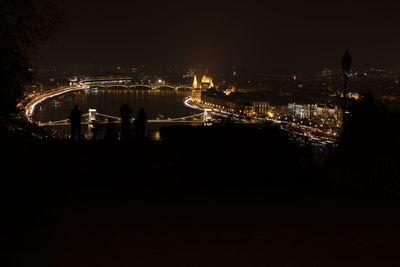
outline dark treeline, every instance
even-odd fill
[[[339,172],[331,172],[332,179],[342,177],[342,183],[349,185],[357,185],[360,190],[373,191],[385,191],[399,194],[400,178],[400,156],[398,152],[400,148],[400,141],[398,137],[398,130],[400,123],[400,114],[392,111],[383,103],[375,99],[371,92],[367,92],[360,101],[354,101],[351,106],[350,112],[351,116],[346,123],[341,141],[339,145],[338,151],[331,156],[334,163],[328,167],[328,171],[340,165]]]

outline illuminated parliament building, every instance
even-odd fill
[[[203,76],[201,80],[201,83],[199,83],[196,75],[195,74],[193,84],[192,99],[196,102],[201,102],[201,96],[202,92],[214,87],[214,85],[213,80],[211,76],[209,76],[207,69],[206,72]]]
[[[214,86],[213,80],[211,76],[209,76],[207,69],[206,72],[203,76],[201,82],[202,83],[199,83],[196,75],[194,76],[193,87],[196,91],[196,89],[205,90],[215,87]]]

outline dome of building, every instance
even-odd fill
[[[211,84],[212,83],[212,79],[209,75],[205,74],[202,78],[202,83],[206,83]]]
[[[198,82],[201,80],[198,80],[196,75],[194,76],[193,83],[193,88],[196,89],[207,90],[214,87],[214,85],[212,77],[208,74],[208,70],[206,70],[206,72],[202,77],[201,82]]]

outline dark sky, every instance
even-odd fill
[[[340,58],[349,47],[354,60],[354,68],[387,67],[396,71],[400,70],[400,19],[398,15],[400,3],[386,0],[372,1],[367,0],[303,1],[260,1],[247,0],[181,1],[88,0],[65,0],[61,5],[68,19],[68,27],[55,41],[48,44],[41,51],[47,63],[74,65],[140,65],[181,67],[185,66],[219,68],[226,68],[234,66],[270,72],[294,72],[303,73],[317,71],[326,66],[334,68],[340,66]]]

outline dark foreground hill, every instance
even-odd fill
[[[306,147],[300,148],[277,129],[237,128],[179,128],[163,129],[164,142],[107,143],[103,142],[35,141],[11,138],[2,140],[1,211],[2,261],[9,266],[245,266],[397,266],[400,262],[397,256],[397,245],[400,238],[398,211],[398,202],[394,196],[362,193],[334,186],[331,177],[318,159],[322,154]]]

